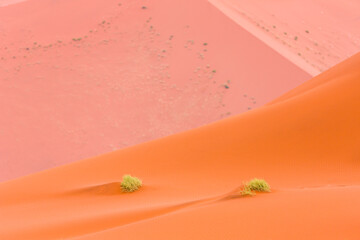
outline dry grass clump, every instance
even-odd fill
[[[270,187],[268,183],[264,180],[255,178],[246,184],[250,189],[250,190],[260,192],[270,192]]]
[[[251,196],[255,195],[255,192],[270,192],[270,187],[268,183],[264,180],[255,178],[250,181],[244,184],[244,186],[240,193],[243,196]]]
[[[252,196],[256,194],[252,191],[251,190],[248,186],[245,185],[244,187],[240,192],[241,195],[244,196]]]
[[[121,187],[123,192],[133,192],[138,190],[142,185],[142,181],[139,179],[130,175],[124,175],[121,183]]]

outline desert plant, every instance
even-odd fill
[[[244,187],[240,192],[241,195],[244,196],[252,196],[256,194],[251,190],[249,186],[245,185]]]
[[[130,175],[124,175],[121,183],[121,187],[123,192],[133,192],[138,190],[142,185],[142,181],[139,179]]]
[[[253,179],[247,183],[246,184],[246,188],[247,188],[252,191],[261,192],[270,192],[270,187],[268,183],[264,180],[255,178]]]

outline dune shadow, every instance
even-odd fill
[[[114,195],[125,194],[121,189],[120,182],[113,182],[109,183],[91,186],[77,189],[67,192],[67,194],[74,195],[74,194],[77,195],[77,194],[82,195],[88,195],[86,194],[93,195],[110,195],[108,196]]]

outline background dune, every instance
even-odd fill
[[[0,107],[1,111],[0,126],[0,181],[6,180],[117,149],[122,148],[203,125],[262,105],[310,78],[309,74],[300,69],[235,23],[206,0],[187,2],[176,0],[129,1],[71,0],[56,1],[44,0],[31,0],[0,8]]]
[[[208,0],[213,4],[223,11],[224,13],[274,49],[306,71],[313,75],[315,75],[344,60],[356,53],[360,51],[360,17],[358,13],[360,8],[360,2],[356,0],[293,0],[289,1],[275,0],[256,0],[252,1],[242,0]]]
[[[360,235],[359,226],[360,206],[356,203],[360,197],[359,158],[360,129],[358,124],[360,119],[360,82],[360,54],[358,54],[262,107],[203,127],[107,154],[45,171],[5,183],[0,184],[0,235],[2,239],[173,239],[237,239],[241,238],[252,239],[358,239]],[[272,192],[250,197],[240,197],[237,193],[242,182],[254,177],[263,177],[272,185]],[[143,179],[145,185],[140,191],[130,194],[121,194],[118,183],[122,175],[130,173]]]

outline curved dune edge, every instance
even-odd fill
[[[194,128],[259,107],[312,77],[299,68],[235,23],[206,0],[191,1],[175,0],[128,1],[108,0],[64,0],[60,1],[46,0],[31,0],[0,9],[0,108],[3,116],[0,120],[0,181],[4,181],[75,161],[131,146]]]
[[[259,240],[265,237],[279,239],[304,239],[309,236],[319,239],[357,239],[359,235],[357,219],[360,213],[360,205],[354,204],[360,197],[359,161],[360,111],[360,97],[358,93],[360,89],[360,53],[293,90],[289,97],[285,94],[273,103],[252,111],[196,129],[75,163],[48,170],[15,180],[0,184],[0,235],[2,239],[116,239],[171,239],[218,239],[222,237],[235,240],[244,237]],[[272,188],[272,192],[251,197],[233,197],[241,183],[254,177],[266,178]],[[130,194],[122,194],[116,186],[123,175],[128,173],[141,178],[144,184],[140,191]],[[262,226],[259,232],[259,220]]]
[[[310,73],[322,72],[337,64],[355,54],[359,51],[360,37],[358,9],[360,8],[360,2],[351,0],[338,1],[336,0],[299,0],[285,1],[271,0],[267,1],[259,0],[248,1],[244,0],[210,0],[210,2],[216,6],[233,20],[270,46],[272,46],[280,53]]]
[[[315,76],[321,73],[321,71],[307,63],[296,54],[290,51],[286,48],[278,41],[273,38],[250,23],[246,20],[242,18],[240,14],[233,8],[224,1],[216,0],[207,0],[225,14],[227,16],[242,27],[248,31],[263,42],[287,59],[306,72],[313,76]]]

